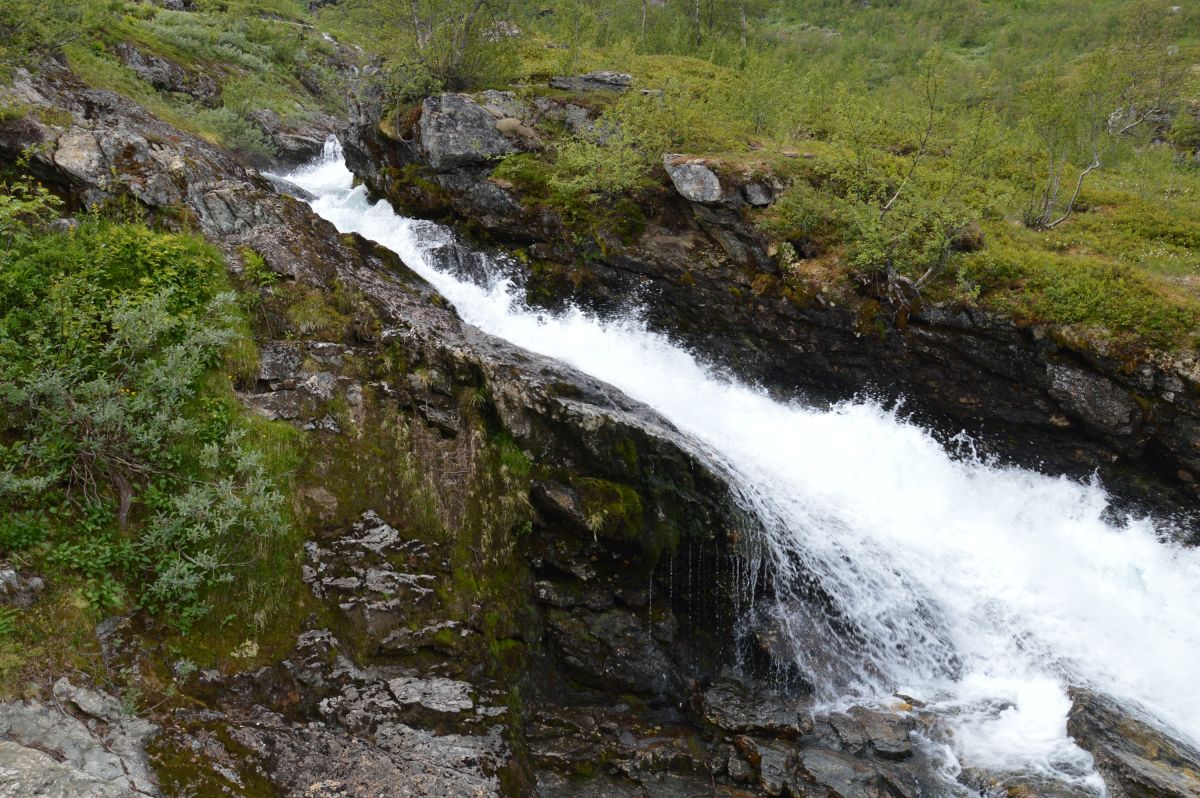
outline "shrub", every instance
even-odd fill
[[[169,616],[184,630],[205,614],[212,587],[234,580],[258,540],[280,535],[286,529],[282,497],[261,456],[245,437],[246,427],[227,391],[214,393],[207,381],[244,329],[232,294],[225,290],[224,264],[218,252],[192,235],[157,233],[141,225],[88,216],[73,231],[52,233],[43,227],[51,202],[28,184],[0,200],[0,232],[7,248],[0,269],[0,442],[0,540],[6,548],[42,551],[48,565],[86,580],[85,594],[96,607],[113,607],[129,601]]]

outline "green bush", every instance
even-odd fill
[[[284,534],[283,497],[258,451],[246,441],[247,429],[227,391],[212,391],[209,376],[222,367],[223,356],[244,329],[218,252],[193,235],[156,232],[138,224],[89,216],[68,232],[49,232],[44,225],[53,204],[28,183],[0,200],[0,232],[6,249],[0,269],[0,505],[5,521],[0,530],[4,548],[40,551],[48,565],[86,580],[85,593],[97,607],[117,606],[128,601],[168,616],[184,630],[206,613],[212,587],[235,580],[259,540]]]

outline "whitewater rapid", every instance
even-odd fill
[[[527,349],[549,356],[617,387],[701,441],[734,477],[744,502],[766,529],[763,547],[782,587],[772,612],[802,640],[827,639],[826,649],[797,646],[798,665],[821,678],[826,700],[869,702],[900,692],[924,701],[952,733],[951,749],[962,766],[1045,775],[1105,794],[1090,758],[1066,734],[1069,685],[1089,686],[1139,707],[1180,738],[1200,741],[1200,552],[1167,542],[1149,519],[1111,520],[1108,498],[1101,487],[950,454],[925,430],[870,401],[848,402],[827,410],[777,402],[762,391],[715,375],[687,351],[633,318],[599,319],[575,309],[555,315],[527,307],[518,288],[497,273],[482,286],[439,269],[430,253],[451,241],[447,231],[432,223],[400,217],[385,202],[371,204],[331,142],[323,159],[286,177],[313,194],[312,208],[343,232],[357,232],[389,248],[449,299],[466,322]],[[842,624],[823,630],[829,616],[807,612],[802,575],[815,576]]]

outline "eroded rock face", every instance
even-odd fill
[[[116,45],[115,50],[122,63],[133,71],[140,78],[161,91],[186,94],[209,106],[221,91],[216,81],[207,75],[190,73],[177,63],[153,53],[144,53],[129,42],[121,42]]]
[[[154,724],[125,713],[119,700],[103,692],[73,685],[64,678],[53,686],[54,704],[36,701],[0,703],[0,735],[4,743],[0,751],[0,795],[45,796],[103,795],[124,798],[131,795],[156,796],[160,793],[145,753],[145,745],[159,730]]]
[[[807,297],[786,291],[762,233],[744,218],[745,207],[769,204],[780,187],[755,171],[729,178],[699,159],[668,155],[664,163],[674,191],[668,201],[655,194],[641,210],[647,215],[637,232],[625,238],[602,232],[592,247],[551,210],[520,202],[515,187],[488,180],[486,168],[433,176],[436,197],[391,182],[378,168],[379,159],[398,159],[406,166],[429,167],[426,156],[405,150],[403,141],[381,147],[377,129],[353,124],[347,161],[375,190],[414,210],[458,217],[485,231],[491,241],[523,247],[533,265],[517,275],[527,286],[529,301],[553,307],[575,304],[603,313],[625,312],[634,296],[648,324],[681,340],[718,365],[785,395],[837,402],[867,391],[885,401],[903,397],[920,422],[951,434],[965,429],[990,447],[987,453],[1040,469],[1082,477],[1100,471],[1108,488],[1122,498],[1164,514],[1188,513],[1200,491],[1200,369],[1193,354],[1129,366],[1128,357],[1067,339],[1051,328],[1023,326],[981,309],[949,305],[913,307],[907,313],[868,302],[856,309],[826,298],[818,287]],[[584,110],[574,119],[566,99],[541,96],[524,107],[494,100],[533,127],[548,119],[580,131],[593,124]],[[954,243],[961,250],[979,247],[978,235]],[[583,248],[586,252],[587,272],[574,269]],[[1143,487],[1151,472],[1160,481],[1154,490]]]
[[[1076,690],[1072,693],[1073,705],[1068,717],[1068,732],[1080,746],[1091,753],[1113,798],[1192,798],[1200,794],[1200,751],[1164,734],[1109,697],[1084,690]]]

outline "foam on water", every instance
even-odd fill
[[[343,232],[357,232],[393,250],[452,302],[464,320],[492,334],[604,380],[646,404],[703,443],[734,477],[743,501],[765,528],[764,550],[781,588],[771,613],[797,637],[797,664],[819,677],[825,699],[833,703],[882,699],[896,690],[922,699],[945,718],[955,754],[964,766],[1041,774],[1073,782],[1099,795],[1104,790],[1088,756],[1066,735],[1067,686],[1087,685],[1137,705],[1180,737],[1200,741],[1200,552],[1165,542],[1147,518],[1111,522],[1103,487],[950,455],[928,432],[868,400],[819,409],[775,401],[760,390],[716,376],[681,347],[632,318],[601,320],[575,309],[553,315],[528,308],[511,282],[498,276],[483,286],[438,269],[426,254],[451,240],[437,224],[400,217],[385,203],[371,204],[346,168],[334,141],[323,159],[288,178],[317,196],[311,206]],[[810,600],[814,579],[823,597],[819,612]]]

